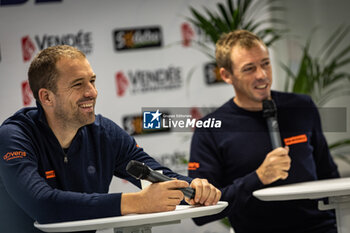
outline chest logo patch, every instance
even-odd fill
[[[4,160],[7,161],[18,158],[22,158],[26,157],[26,152],[22,151],[16,151],[12,152],[7,152],[3,157]]]
[[[287,146],[295,144],[307,142],[308,140],[306,134],[301,134],[303,135],[292,136],[294,137],[285,138],[284,141],[285,145]]]
[[[51,171],[46,171],[45,173],[46,179],[48,179],[55,178],[56,177],[55,172],[54,170],[49,170]]]

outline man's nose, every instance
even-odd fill
[[[261,67],[258,67],[256,73],[256,79],[265,79],[267,77],[267,73],[266,70]]]
[[[96,98],[97,96],[97,90],[94,84],[90,83],[87,86],[87,87],[84,94],[86,96],[84,97],[89,97]]]

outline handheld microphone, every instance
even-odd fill
[[[277,111],[276,106],[273,100],[272,99],[270,100],[264,100],[263,103],[263,117],[267,119],[266,120],[269,132],[272,148],[275,149],[282,146],[281,140],[278,123],[277,120]]]
[[[154,183],[162,182],[172,180],[171,178],[153,170],[149,167],[143,163],[139,162],[140,161],[131,160],[127,165],[126,170],[130,175],[137,179],[143,179],[151,182]],[[188,187],[184,188],[180,188],[179,190],[181,190],[185,196],[191,199],[193,199],[195,195],[195,189]]]

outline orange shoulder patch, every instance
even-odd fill
[[[189,162],[188,165],[188,170],[197,170],[200,166],[201,165],[197,162]]]

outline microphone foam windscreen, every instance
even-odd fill
[[[272,117],[276,116],[276,106],[273,100],[272,99],[270,100],[263,100],[263,117],[265,118]]]
[[[144,179],[150,174],[150,170],[145,164],[138,161],[132,160],[127,164],[126,169],[126,171],[132,176],[137,179]]]

